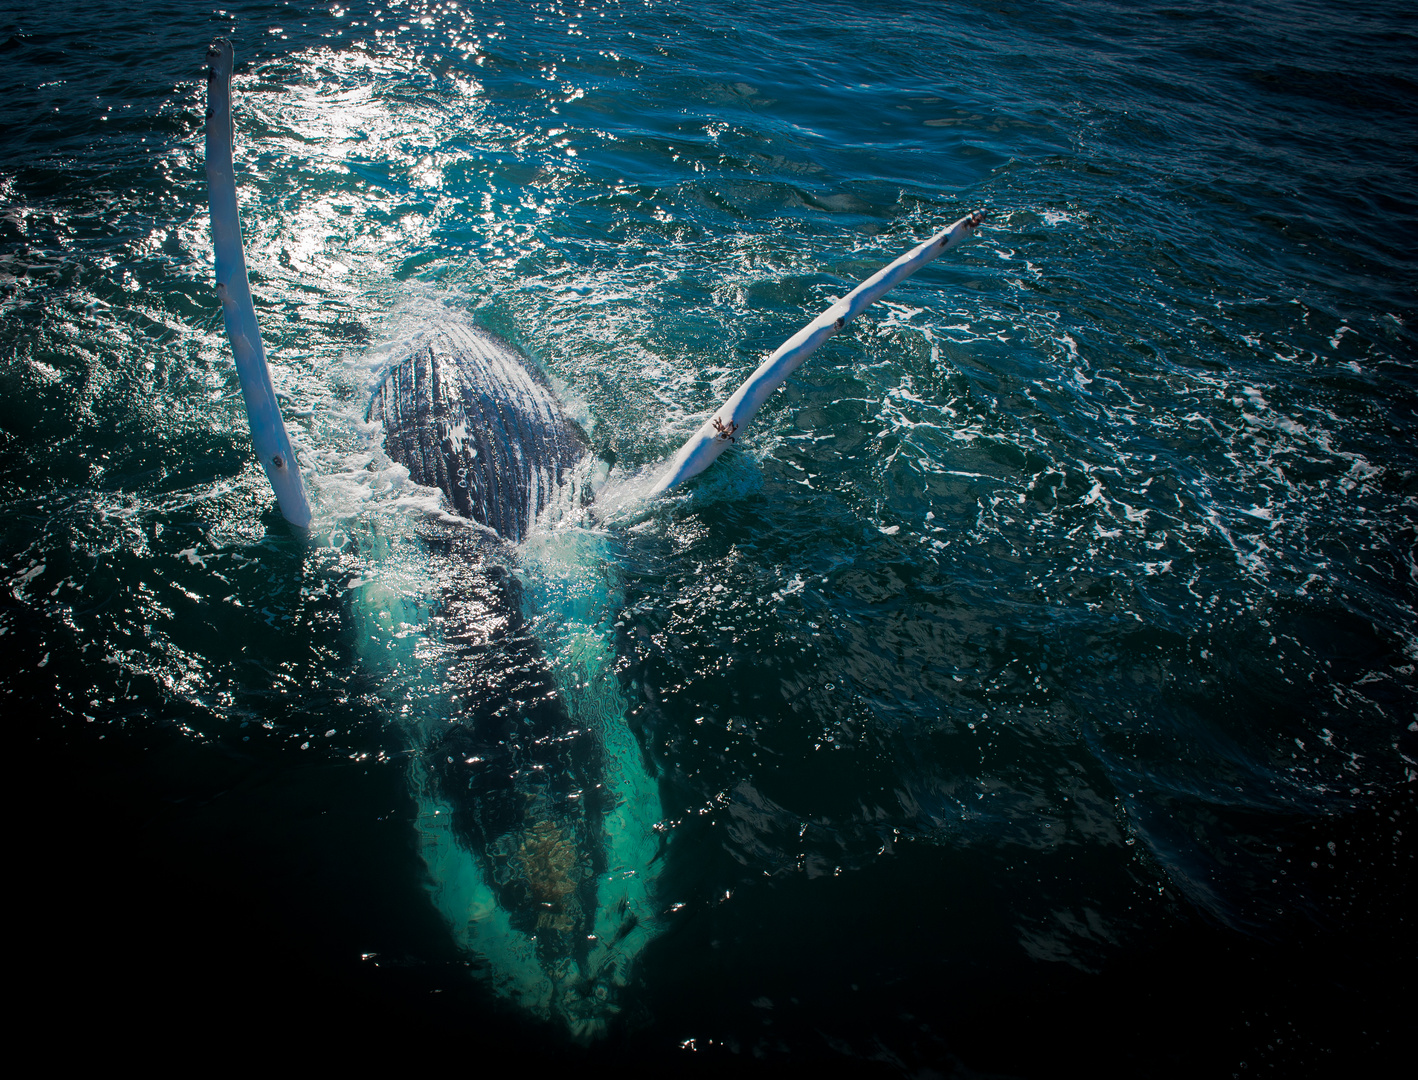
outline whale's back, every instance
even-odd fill
[[[384,426],[389,457],[407,467],[414,482],[442,489],[456,513],[487,525],[508,541],[520,542],[587,450],[584,433],[564,412],[543,374],[509,344],[479,328],[450,323],[425,330],[414,340],[412,353],[392,369],[370,405],[369,419]]]

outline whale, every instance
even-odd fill
[[[418,809],[417,829],[433,901],[461,947],[481,960],[492,988],[534,1014],[561,1022],[577,1040],[597,1038],[618,1013],[636,959],[660,923],[653,878],[662,853],[658,784],[628,728],[606,624],[615,608],[601,571],[611,557],[603,537],[584,529],[553,551],[576,580],[558,593],[553,570],[522,573],[534,560],[520,545],[553,508],[573,512],[590,498],[589,442],[537,366],[512,345],[478,326],[450,318],[418,331],[375,392],[366,420],[383,431],[385,451],[417,484],[441,491],[447,508],[480,528],[424,528],[423,555],[443,589],[433,602],[434,618],[397,619],[400,625],[437,625],[443,679],[457,689],[456,698],[406,726],[411,742],[409,776]],[[369,597],[380,614],[398,604],[376,594]]]
[[[602,568],[610,558],[604,536],[583,529],[568,543],[539,545],[547,565],[529,581],[525,569],[537,557],[519,548],[554,507],[573,511],[589,496],[593,464],[586,435],[564,407],[539,367],[510,343],[462,319],[434,319],[411,336],[374,393],[365,417],[390,461],[406,469],[411,482],[440,492],[450,515],[418,530],[423,579],[441,583],[432,596],[374,579],[353,590],[352,631],[368,666],[392,686],[407,675],[450,691],[419,694],[416,710],[390,696],[391,712],[406,744],[406,774],[416,809],[414,835],[427,870],[426,892],[455,939],[493,992],[585,1041],[605,1033],[659,920],[653,879],[661,856],[659,786],[626,722],[606,618],[615,607]],[[308,537],[315,517],[275,393],[248,283],[232,161],[232,45],[220,38],[208,48],[207,167],[216,285],[251,427],[253,447],[291,528]]]
[[[418,558],[433,589],[408,589],[376,573],[356,590],[351,629],[368,666],[388,683],[391,714],[405,740],[408,782],[429,899],[493,992],[585,1041],[601,1037],[621,1012],[641,954],[664,925],[656,878],[667,851],[658,779],[629,727],[613,649],[615,540],[605,528],[579,528],[605,467],[537,364],[507,340],[451,314],[431,321],[408,338],[374,391],[364,419],[390,461],[406,470],[411,482],[440,493],[446,516],[419,529]],[[206,156],[217,293],[243,393],[255,452],[286,520],[298,535],[310,535],[317,521],[273,385],[249,287],[232,165],[232,44],[220,38],[208,47]],[[743,435],[764,402],[816,349],[895,285],[975,233],[985,216],[977,210],[956,221],[852,289],[781,346],[636,490],[656,499],[702,472]]]
[[[601,569],[611,559],[604,536],[578,529],[571,545],[549,545],[576,581],[559,593],[551,569],[529,574],[537,560],[523,543],[553,509],[572,513],[590,497],[589,442],[535,363],[492,332],[449,318],[418,330],[376,390],[365,419],[382,433],[385,452],[415,483],[441,491],[446,508],[473,527],[426,525],[421,531],[422,558],[440,591],[411,613],[405,597],[370,585],[362,594],[364,617],[357,635],[386,663],[401,651],[394,627],[419,627],[412,640],[437,655],[437,672],[429,676],[403,648],[406,666],[453,689],[400,722],[409,744],[408,777],[417,808],[416,834],[427,867],[430,897],[461,948],[481,962],[484,977],[496,992],[536,1015],[559,1022],[579,1041],[596,1038],[622,1009],[623,991],[660,920],[653,882],[662,852],[658,784],[629,730],[606,625],[615,606]]]

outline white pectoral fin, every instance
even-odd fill
[[[209,64],[207,104],[206,151],[210,214],[216,269],[216,286],[247,409],[254,448],[272,486],[283,515],[290,524],[302,530],[310,526],[312,514],[293,447],[277,402],[249,288],[236,196],[232,156],[232,133],[230,84],[235,55],[229,42],[218,38],[208,49]]]
[[[737,441],[763,403],[816,349],[895,285],[974,234],[986,217],[982,210],[966,215],[868,278],[781,345],[689,439],[661,473],[651,492],[655,496],[705,470],[729,445]]]

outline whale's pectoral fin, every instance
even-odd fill
[[[249,288],[238,212],[232,156],[232,119],[230,85],[235,57],[231,44],[219,38],[208,49],[206,132],[206,163],[214,254],[216,285],[248,415],[254,448],[276,495],[283,516],[295,527],[308,529],[312,516],[297,461],[276,397]]]
[[[548,506],[588,449],[584,433],[564,412],[544,377],[509,344],[480,329],[452,323],[421,334],[410,356],[393,368],[370,404],[369,419],[384,426],[388,456],[407,467],[414,482],[443,490],[453,511],[488,526],[507,541],[524,540],[538,514]]]
[[[735,443],[764,402],[808,356],[886,292],[937,257],[972,236],[986,219],[985,211],[977,209],[878,271],[828,308],[771,354],[698,431],[685,443],[656,479],[651,494],[659,494],[705,470],[731,443]]]

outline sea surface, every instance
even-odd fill
[[[55,1023],[120,1059],[193,1045],[207,1062],[291,1038],[322,1060],[389,1053],[411,1068],[831,1069],[907,1076],[1335,1076],[1412,1053],[1418,759],[1418,23],[1409,4],[1008,2],[455,2],[22,4],[0,3],[0,664],[15,952],[28,1023]],[[621,492],[667,457],[776,345],[878,267],[976,207],[988,227],[896,290],[813,356],[712,470],[655,503],[625,498],[573,527],[589,532],[618,711],[660,793],[653,930],[606,1032],[588,1041],[504,998],[436,909],[409,777],[407,711],[450,676],[433,648],[413,668],[371,661],[363,632],[381,582],[426,596],[458,585],[422,556],[439,499],[390,462],[363,414],[397,344],[430,317],[465,317],[514,343],[550,376]],[[317,518],[309,540],[287,528],[256,461],[215,293],[203,157],[205,45],[217,35],[235,43],[236,175],[255,302]],[[546,561],[506,549],[498,557],[536,590]]]

